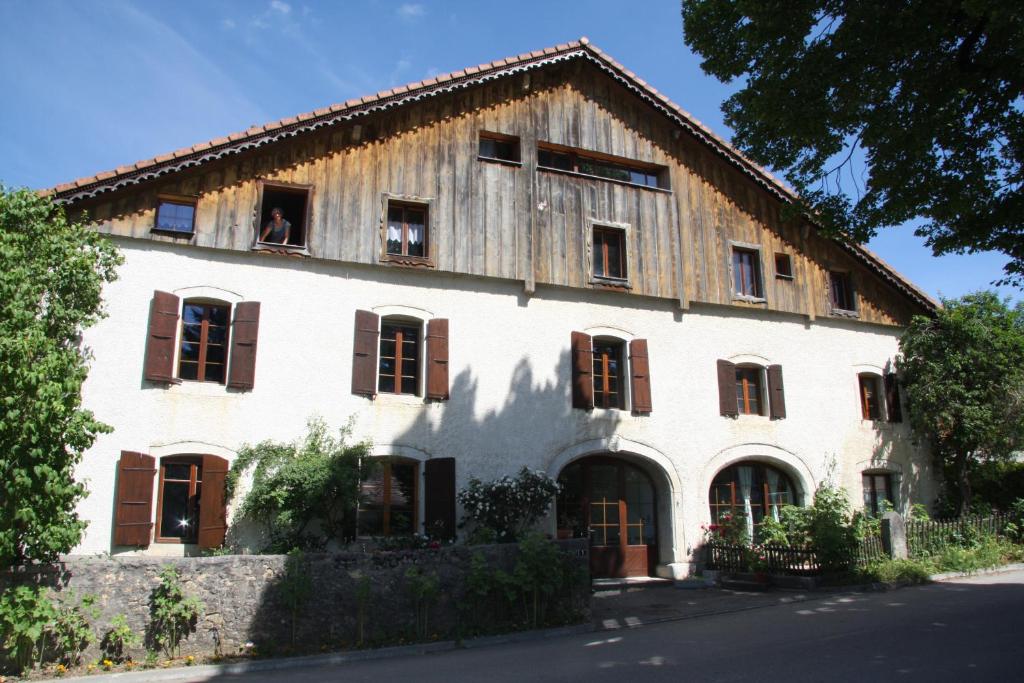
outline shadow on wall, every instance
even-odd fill
[[[931,511],[937,494],[936,481],[933,472],[934,464],[931,459],[925,464],[918,463],[912,455],[923,446],[921,439],[911,432],[904,417],[904,422],[895,424],[878,421],[874,425],[875,437],[871,459],[867,469],[863,468],[859,475],[869,472],[889,475],[899,513],[907,514],[913,504],[922,503]],[[853,501],[856,508],[860,501]]]

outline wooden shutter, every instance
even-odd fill
[[[767,374],[769,401],[769,414],[771,419],[782,419],[786,418],[786,413],[782,367],[781,365],[769,365],[767,369]]]
[[[642,413],[652,413],[652,406],[650,376],[647,341],[643,339],[634,339],[629,343],[630,366],[632,381],[631,387],[633,412]]]
[[[898,423],[903,421],[898,382],[896,373],[887,373],[884,375],[885,395],[888,421]]]
[[[456,498],[455,475],[455,458],[433,458],[425,462],[424,481],[425,497],[424,501],[425,519],[425,529],[428,534],[443,540],[455,538],[455,508]]]
[[[449,321],[445,319],[433,319],[428,322],[427,329],[427,390],[426,395],[428,399],[447,400],[449,396]]]
[[[572,407],[588,410],[593,409],[594,405],[593,380],[593,352],[591,336],[581,332],[572,332],[571,337],[572,359]]]
[[[225,483],[229,468],[228,460],[212,455],[202,455],[202,485],[200,497],[200,505],[198,539],[198,546],[202,549],[218,548],[224,544],[227,527],[226,514]]]
[[[717,360],[717,366],[720,412],[721,415],[734,417],[738,416],[738,411],[736,393],[736,371],[735,364],[725,360]]]
[[[174,382],[174,362],[179,314],[179,299],[176,295],[155,290],[150,312],[144,369],[144,379],[156,382]]]
[[[372,397],[376,395],[377,389],[378,340],[379,332],[379,316],[369,311],[357,310],[355,314],[354,349],[352,376],[352,393]]]
[[[152,505],[154,486],[154,477],[156,473],[155,458],[138,452],[122,451],[118,465],[113,544],[120,546],[149,546],[153,525],[152,516]]]
[[[231,348],[228,386],[234,388],[245,390],[253,390],[254,382],[260,309],[260,302],[241,302],[235,306],[234,321],[231,338]]]

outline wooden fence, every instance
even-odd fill
[[[938,553],[950,546],[966,547],[984,536],[1004,536],[1006,525],[1014,519],[1008,514],[997,514],[988,516],[969,516],[944,520],[906,520],[908,552],[911,557],[920,557]]]
[[[773,545],[750,547],[711,542],[706,545],[707,568],[731,572],[744,572],[758,570],[773,574],[810,575],[819,574],[822,569],[813,550],[802,548]]]

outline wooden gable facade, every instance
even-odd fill
[[[98,230],[115,235],[222,249],[390,267],[405,267],[522,281],[528,293],[540,285],[621,290],[622,294],[672,299],[682,308],[698,303],[787,312],[810,317],[851,317],[850,312],[833,310],[829,292],[830,272],[846,273],[852,285],[857,320],[886,325],[905,325],[913,314],[928,311],[935,304],[865,250],[821,237],[807,220],[783,218],[786,190],[597,49],[583,41],[495,63],[282,122],[54,189],[55,198],[87,214]],[[307,194],[303,246],[275,249],[258,243],[264,189],[279,184]],[[538,166],[538,148],[573,152],[611,163],[634,164],[660,176],[655,187]],[[389,259],[385,247],[388,204],[421,207],[427,216],[427,255],[421,259]],[[603,226],[622,232],[627,275],[614,283],[594,277],[593,229]],[[159,200],[169,196],[195,202],[194,232],[175,235],[153,230]],[[734,248],[750,252],[759,265],[760,290],[757,297],[736,295],[732,270]],[[494,160],[480,157],[480,134],[519,144],[517,158]],[[788,256],[791,277],[776,275],[775,254]]]

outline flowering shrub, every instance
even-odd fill
[[[471,538],[508,542],[517,540],[531,527],[548,512],[560,487],[557,482],[542,472],[523,467],[515,478],[507,475],[487,483],[474,478],[459,492],[457,497],[465,512],[461,526],[471,526]]]

